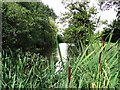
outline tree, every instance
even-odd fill
[[[99,5],[101,10],[108,10],[114,6],[116,7],[117,15],[116,14],[117,18],[119,18],[120,20],[120,0],[97,0],[99,1]]]
[[[67,16],[63,18],[68,19],[69,25],[67,29],[66,27],[64,34],[66,42],[73,43],[77,44],[76,45],[76,46],[80,46],[81,49],[81,42],[84,45],[88,44],[90,41],[91,36],[95,33],[92,32],[95,30],[95,22],[94,22],[89,18],[93,17],[91,16],[96,14],[95,9],[94,7],[90,8],[88,5],[88,2],[74,2],[76,3],[71,3],[68,5],[67,6],[67,7],[69,11],[66,15]]]
[[[103,11],[104,10],[108,10],[114,6],[115,6],[115,10],[117,13],[116,17],[118,18],[116,19],[120,19],[120,0],[101,0],[103,1],[99,0],[98,1],[98,5],[99,5],[101,10]]]
[[[108,42],[110,38],[110,33],[112,33],[112,35],[111,42],[115,42],[114,43],[119,40],[120,40],[120,20],[114,20],[112,24],[108,26],[110,27],[106,28],[103,32],[103,34],[105,41],[107,41]]]
[[[100,2],[99,0],[100,9],[103,10],[109,10],[112,6],[116,6],[117,16],[116,14],[117,19],[113,21],[113,22],[110,26],[109,24],[109,28],[105,29],[105,31],[103,32],[105,40],[106,41],[108,41],[110,34],[111,31],[113,35],[112,34],[111,42],[115,42],[119,40],[120,38],[120,27],[119,29],[120,25],[120,22],[119,24],[120,20],[120,0],[115,0],[117,1],[111,0],[107,0],[106,2],[104,1]]]
[[[3,28],[2,35],[3,45],[2,43],[3,50],[7,50],[8,48],[8,47],[13,50],[16,50],[20,48],[25,52],[26,51],[39,52],[43,53],[43,51],[48,50],[48,46],[50,48],[55,46],[55,39],[54,41],[57,32],[57,28],[55,25],[54,21],[56,18],[57,17],[53,10],[49,8],[49,7],[45,5],[41,2],[7,2],[5,3],[4,1],[2,9],[2,13],[3,17],[2,16]]]

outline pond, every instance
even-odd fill
[[[70,57],[74,56],[78,54],[76,46],[72,43],[59,43],[59,46],[62,58],[63,62],[66,63],[68,59],[68,57]],[[52,55],[54,59],[56,68],[56,73],[57,71],[62,69],[62,64],[60,58],[59,51],[58,53],[58,48],[52,49],[50,50],[48,47],[49,51],[48,49],[49,53],[48,51],[46,55],[47,57],[47,59],[48,57],[50,61],[50,56]],[[52,53],[52,54],[51,55],[51,53]]]
[[[77,55],[77,50],[76,46],[72,43],[59,43],[60,50],[63,62],[66,63],[68,59],[68,57],[73,57],[71,56]],[[60,58],[60,56],[58,52],[58,48],[56,51],[57,51],[56,54],[57,60],[58,60],[56,64],[56,72],[61,69],[63,68],[61,67],[62,65]]]
[[[62,58],[63,62],[65,63],[67,59],[67,54],[68,56],[67,52],[68,48],[68,44],[66,43],[60,43],[59,45]],[[56,64],[56,72],[62,68],[62,66],[61,68],[62,64],[60,60],[60,56],[57,48],[57,51],[56,56],[58,60]]]

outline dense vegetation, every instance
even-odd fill
[[[28,51],[34,52],[45,53],[42,51],[47,51],[48,45],[51,47],[49,48],[55,47],[55,41],[54,41],[56,36],[57,30],[56,25],[55,27],[54,20],[55,20],[57,16],[55,14],[52,9],[45,5],[41,2],[37,3],[38,2],[31,3],[33,2],[17,2],[19,3],[11,2],[12,3],[5,2],[7,3],[3,3],[3,10],[2,12],[3,16],[2,18],[3,24],[2,36],[3,42],[2,46],[3,45],[2,49],[7,51],[9,48],[13,50],[16,50],[20,48],[23,52]]]
[[[70,62],[71,68],[71,75],[70,88],[76,88],[77,86],[80,88],[120,88],[120,84],[118,77],[119,74],[118,69],[119,66],[118,61],[119,56],[117,46],[116,48],[117,42],[116,44],[106,43],[104,47],[104,50],[102,56],[102,73],[101,77],[100,74],[99,69],[100,71],[98,60],[99,60],[99,56],[103,48],[101,48],[101,44],[98,44],[100,43],[96,41],[94,44],[88,46],[86,49],[84,47],[84,53],[79,55],[78,57],[69,57],[69,62],[65,63],[64,62],[64,66],[63,70],[56,72],[55,71],[55,65],[54,60],[51,56],[51,62],[49,63],[46,59],[42,57],[38,54],[27,52],[23,56],[22,52],[17,55],[17,59],[12,56],[12,52],[11,55],[6,55],[8,54],[4,53],[5,58],[4,56],[2,60],[4,66],[3,69],[3,76],[2,87],[5,88],[51,88],[68,88],[68,73],[67,69]]]
[[[103,32],[105,41],[109,41],[110,36],[110,32],[112,35],[111,42],[115,42],[114,43],[119,40],[120,40],[120,20],[114,20],[112,24],[111,26],[110,24],[110,27],[105,29]]]
[[[62,17],[62,23],[68,20],[69,22],[68,28],[66,28],[63,35],[57,35],[57,31],[58,31],[57,27],[54,22],[57,17],[52,9],[45,5],[41,2],[7,2],[3,3],[2,12],[3,16],[2,20],[3,24],[2,36],[3,40],[2,48],[3,46],[2,55],[2,59],[1,57],[2,65],[0,61],[0,67],[2,66],[2,80],[1,84],[3,88],[11,89],[11,88],[15,89],[22,88],[32,88],[30,89],[37,88],[115,88],[119,89],[120,87],[119,72],[119,68],[118,68],[120,64],[118,60],[120,59],[120,53],[119,30],[120,32],[119,23],[119,19],[114,20],[112,24],[108,26],[110,28],[105,28],[103,33],[98,33],[94,34],[94,30],[96,29],[99,22],[100,22],[100,18],[97,18],[94,22],[92,19],[93,16],[96,15],[96,11],[95,7],[90,8],[88,5],[88,2],[70,2],[67,6],[69,12],[64,14],[64,17]],[[65,64],[61,55],[61,51],[59,45],[60,42],[74,43],[76,49],[77,55],[69,55]],[[56,72],[56,59],[52,53],[54,53],[50,50],[54,48],[52,47],[57,47],[62,65],[62,69]],[[69,48],[71,52],[75,54],[73,49]],[[110,32],[113,31],[113,33]]]
[[[63,20],[66,19],[70,20],[69,21],[69,25],[67,29],[66,27],[64,34],[65,36],[65,40],[68,42],[74,43],[78,46],[80,46],[81,41],[84,45],[85,45],[89,43],[90,41],[91,36],[92,36],[95,29],[95,22],[94,22],[91,20],[89,19],[93,16],[91,15],[95,15],[96,14],[95,9],[94,7],[91,8],[87,5],[89,4],[85,2],[81,3],[77,2],[76,3],[72,3],[67,6],[67,7],[69,11],[70,12],[66,14]]]
[[[111,37],[111,42],[117,42],[115,41],[120,40],[120,1],[119,0],[117,1],[107,0],[106,2],[104,1],[99,1],[100,9],[103,10],[108,10],[112,7],[115,6],[116,7],[117,15],[116,14],[117,19],[115,20],[113,20],[112,24],[110,24],[108,28],[106,28],[103,32],[105,41],[109,41],[108,40],[110,36],[109,34],[111,34],[109,33],[113,34],[112,39]]]

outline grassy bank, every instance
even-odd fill
[[[56,74],[55,71],[55,64],[54,60],[51,55],[51,60],[49,61],[38,54],[27,52],[24,54],[20,53],[15,57],[13,57],[12,53],[8,55],[7,53],[3,53],[2,62],[3,63],[2,67],[3,72],[2,87],[5,88],[68,88],[68,74],[70,74],[69,88],[116,88],[120,88],[119,72],[118,66],[119,66],[118,58],[119,58],[117,43],[115,44],[107,43],[103,46],[105,47],[101,47],[101,44],[97,43],[90,45],[85,48],[83,48],[83,54],[79,53],[80,54],[76,57],[69,57],[66,64],[65,62],[64,65],[63,70],[59,71]],[[70,73],[68,73],[68,66],[69,64],[71,68]],[[101,56],[101,67],[99,64],[99,59]],[[100,55],[101,51],[102,53],[100,57]]]

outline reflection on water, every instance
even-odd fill
[[[64,63],[66,63],[67,59],[67,57],[72,57],[76,55],[77,55],[77,50],[74,44],[70,43],[59,43],[60,50],[63,62]],[[58,53],[58,48],[54,49],[56,48],[52,49],[49,49],[49,47],[47,51],[45,51],[46,53],[45,54],[50,61],[51,54],[53,57],[55,62],[56,72],[62,69],[62,64],[60,58],[59,51]]]
[[[62,57],[62,58],[65,62],[65,59],[67,59],[67,51],[68,47],[67,43],[60,43],[59,45]],[[57,49],[57,56],[60,61],[60,59],[59,54]]]
[[[0,59],[2,56],[1,51],[0,53]]]
[[[77,55],[78,51],[77,53],[77,49],[75,45],[76,44],[70,43],[60,43],[59,45],[62,57],[63,62],[66,63],[67,61],[67,57],[71,57]],[[57,49],[57,55],[55,56],[59,59],[58,60],[56,64],[56,73],[57,71],[62,69],[62,64],[60,60],[60,57]]]
[[[61,55],[62,55],[62,59],[65,64],[67,57],[68,54],[67,53],[68,48],[68,44],[66,43],[61,43],[59,44]],[[62,64],[60,60],[60,57],[57,49],[57,55],[55,56],[59,59],[58,60],[56,64],[56,73],[59,69],[60,71],[62,69],[61,65],[62,67]]]

